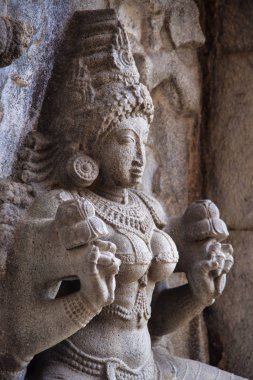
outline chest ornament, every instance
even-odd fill
[[[87,199],[94,205],[97,215],[107,222],[113,226],[118,230],[131,232],[137,235],[142,239],[148,244],[149,244],[152,233],[154,226],[153,219],[149,211],[139,198],[133,191],[129,191],[129,203],[125,205],[103,198],[87,189],[85,189],[79,195]]]

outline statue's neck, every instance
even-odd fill
[[[129,203],[128,202],[128,193],[127,189],[123,188],[115,187],[104,186],[106,185],[101,186],[95,185],[97,186],[92,186],[91,190],[97,194],[109,200],[120,203],[125,204]]]

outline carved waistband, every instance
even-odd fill
[[[122,361],[116,358],[99,358],[86,354],[79,349],[69,340],[65,340],[59,344],[54,348],[54,359],[67,365],[70,369],[96,377],[107,380],[150,380],[159,379],[158,370],[155,364],[152,355],[150,358],[144,365],[136,369],[132,369]]]

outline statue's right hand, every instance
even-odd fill
[[[96,216],[94,207],[89,201],[85,200],[74,199],[64,202],[59,206],[56,214],[54,223],[61,243],[66,250],[69,264],[67,268],[71,268],[71,272],[79,278],[81,285],[80,291],[84,298],[97,310],[104,306],[113,302],[115,286],[115,275],[118,273],[120,262],[115,256],[116,246],[111,242],[99,240],[100,238],[104,238],[108,233],[107,227],[103,221]]]
[[[81,292],[96,309],[112,303],[114,300],[114,293],[116,285],[115,276],[118,273],[120,264],[120,260],[115,257],[116,247],[113,243],[107,241],[97,240],[92,246],[86,257],[87,263],[78,273],[81,283]]]

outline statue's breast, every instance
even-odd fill
[[[152,261],[152,254],[148,246],[141,237],[131,232],[124,230],[116,230],[109,226],[108,228],[110,232],[106,239],[112,242],[117,246],[116,257],[121,260],[121,264],[119,273],[116,280],[122,283],[127,283],[137,281],[146,273]]]
[[[149,278],[156,282],[162,280],[171,275],[174,270],[179,258],[177,249],[175,244],[171,237],[163,231],[156,228],[154,228],[150,244],[153,255],[153,259],[149,271]]]
[[[171,237],[164,232],[154,227],[152,235],[149,243],[147,243],[139,236],[126,230],[116,231],[109,226],[110,234],[107,239],[117,245],[116,257],[118,257],[121,261],[120,271],[118,277],[118,281],[122,283],[137,281],[148,271],[148,277],[153,281],[158,282],[169,276],[173,272],[178,261],[178,252],[175,244]]]

